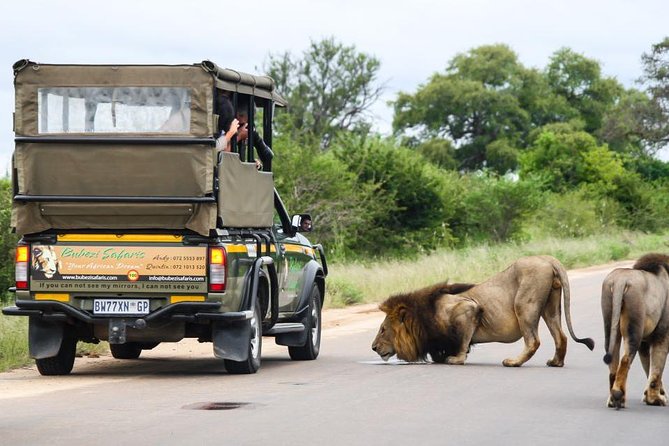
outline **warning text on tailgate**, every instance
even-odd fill
[[[207,251],[206,247],[143,246],[75,245],[58,244],[60,245],[33,245],[32,250],[33,259],[31,263],[31,291],[45,291],[140,292],[206,292]]]

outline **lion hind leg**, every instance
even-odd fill
[[[517,298],[517,302],[515,306],[516,315],[520,331],[524,341],[524,348],[520,355],[515,358],[508,358],[503,361],[503,365],[507,367],[519,367],[530,359],[536,352],[540,345],[540,341],[538,333],[538,326],[540,315],[540,308],[544,306],[534,308],[523,304],[531,299]]]
[[[644,392],[644,402],[649,405],[662,406],[667,406],[667,397],[663,387],[662,378],[668,351],[669,353],[669,341],[664,341],[653,344],[650,349],[650,371],[647,386]]]
[[[555,343],[555,353],[553,358],[547,361],[547,365],[553,367],[563,367],[567,349],[567,339],[565,334],[562,329],[561,322],[561,287],[556,288],[554,287],[551,291],[547,304],[543,311],[542,316]]]

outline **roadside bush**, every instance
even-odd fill
[[[0,302],[6,301],[11,297],[7,291],[8,288],[14,284],[14,255],[17,239],[16,235],[11,232],[11,200],[12,198],[11,181],[5,178],[0,180]]]
[[[274,145],[276,156],[274,163],[275,185],[290,213],[312,213],[314,227],[313,239],[326,246],[329,257],[343,259],[357,252],[359,248],[359,239],[368,234],[375,234],[381,232],[374,222],[382,215],[394,210],[392,201],[384,195],[378,193],[378,186],[372,183],[360,183],[356,175],[348,170],[348,166],[337,158],[330,152],[322,152],[318,149],[296,146],[286,139],[278,139]]]
[[[413,255],[439,247],[452,245],[453,239],[448,223],[455,212],[455,204],[459,189],[457,173],[445,171],[433,165],[410,149],[395,146],[392,141],[379,138],[363,138],[356,135],[338,139],[333,146],[335,157],[347,166],[347,170],[356,176],[360,188],[372,187],[384,210],[373,216],[374,230],[358,236],[358,246],[364,251],[378,255]]]
[[[345,278],[339,278],[335,277],[328,280],[328,289],[327,293],[328,299],[327,306],[333,308],[338,308],[363,302],[364,298],[363,293],[355,284]]]
[[[456,236],[477,242],[489,240],[495,242],[523,239],[523,223],[539,205],[541,196],[537,183],[531,180],[519,181],[509,178],[484,174],[463,177],[464,194],[461,201],[462,211],[462,224],[457,226]]]
[[[536,232],[538,237],[564,237],[577,238],[598,233],[606,229],[607,224],[599,215],[597,201],[588,198],[586,192],[582,190],[576,190],[562,194],[546,193],[542,203],[529,221],[531,226]]]

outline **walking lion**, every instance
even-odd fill
[[[623,408],[625,405],[627,376],[637,351],[648,380],[643,399],[648,405],[667,405],[667,397],[663,386],[662,377],[669,348],[669,255],[650,253],[639,258],[632,268],[616,268],[605,279],[602,286],[601,303],[604,324],[606,353],[603,361],[609,365],[609,384],[610,392],[607,402],[608,407]],[[625,348],[622,358],[620,358],[621,340],[624,340]]]

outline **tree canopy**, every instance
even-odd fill
[[[383,90],[383,85],[378,84],[378,72],[381,62],[374,56],[358,51],[355,46],[347,46],[338,42],[333,38],[327,38],[319,41],[313,41],[300,57],[287,52],[276,55],[270,55],[266,63],[265,72],[274,78],[278,89],[288,99],[289,105],[287,113],[278,117],[277,131],[290,134],[294,138],[300,140],[310,139],[327,147],[335,135],[341,131],[348,131],[360,126],[365,127],[368,109],[376,102]]]

